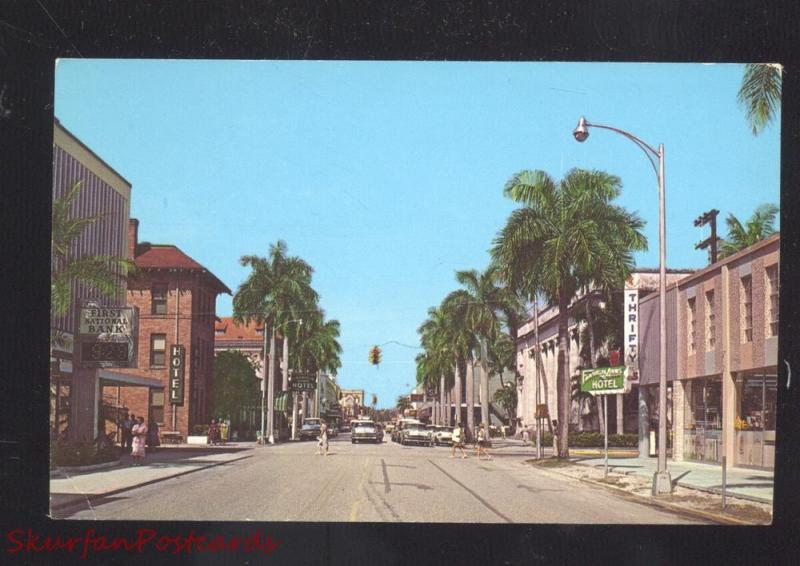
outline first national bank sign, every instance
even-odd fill
[[[78,323],[77,341],[80,365],[88,368],[97,367],[115,368],[136,367],[137,330],[138,312],[136,308],[131,306],[100,306],[88,305],[78,308],[77,317]]]

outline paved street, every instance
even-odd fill
[[[604,490],[584,483],[541,472],[521,462],[531,457],[531,451],[516,442],[495,442],[492,461],[478,461],[471,452],[469,459],[451,459],[449,447],[406,447],[387,441],[382,444],[351,444],[349,435],[343,434],[331,440],[329,457],[317,456],[315,442],[291,443],[242,451],[236,460],[100,498],[53,513],[55,517],[87,519],[310,521],[498,522],[589,523],[694,523],[698,521],[625,500]],[[140,470],[143,477],[147,472],[146,465]]]

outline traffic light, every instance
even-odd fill
[[[369,356],[369,363],[376,366],[380,364],[381,360],[381,350],[378,346],[374,346],[370,349]]]

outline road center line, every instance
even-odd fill
[[[500,512],[475,492],[429,459],[428,462],[453,481],[469,493],[485,507],[504,520],[509,523],[514,523],[511,519]]]

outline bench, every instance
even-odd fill
[[[176,431],[167,431],[160,433],[161,439],[162,444],[181,444],[183,440],[180,432]]]

